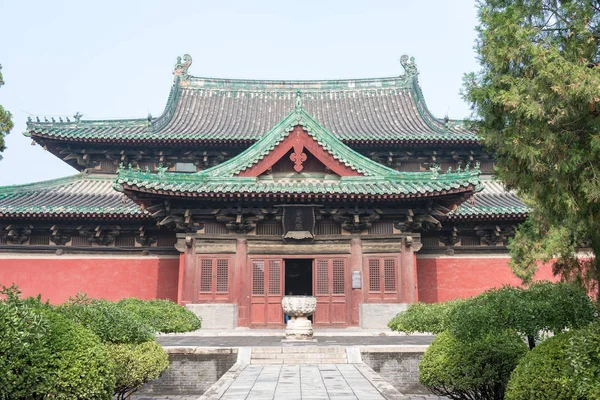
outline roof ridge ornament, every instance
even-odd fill
[[[296,102],[295,106],[296,110],[299,110],[303,108],[302,98],[300,89],[298,89],[296,95]]]
[[[409,56],[405,54],[400,57],[400,62],[405,72],[402,76],[402,77],[407,79],[410,78],[416,78],[418,74],[419,73],[415,62],[415,58],[413,57],[409,57]]]
[[[186,81],[189,79],[188,70],[192,63],[192,57],[188,54],[184,54],[183,57],[178,56],[174,69],[173,73],[175,76],[179,76],[181,80]]]

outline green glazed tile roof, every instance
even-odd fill
[[[464,128],[459,121],[447,121],[433,117],[426,107],[417,79],[418,74],[415,65],[405,59],[403,64],[407,69],[405,74],[397,77],[370,79],[355,79],[320,81],[277,81],[199,78],[190,76],[177,76],[163,114],[156,118],[145,119],[54,122],[32,121],[28,124],[28,133],[33,136],[73,141],[113,142],[120,141],[136,142],[257,141],[293,109],[297,90],[302,90],[304,108],[335,136],[348,143],[371,141],[404,142],[477,142],[477,136]]]
[[[472,199],[468,200],[459,206],[457,210],[451,212],[448,217],[455,220],[464,219],[481,219],[512,218],[519,219],[526,218],[529,209],[514,193],[507,191],[501,183],[494,181],[482,181],[483,190],[475,195]]]
[[[50,216],[75,218],[82,217],[92,217],[145,218],[148,214],[143,211],[132,201],[113,189],[114,175],[96,175],[78,174],[73,176],[47,181],[24,185],[17,185],[0,187],[0,217],[46,217]]]
[[[436,171],[428,172],[400,172],[379,164],[352,150],[317,122],[302,106],[298,98],[298,103],[295,110],[286,117],[258,141],[249,148],[235,157],[221,164],[198,173],[188,174],[162,172],[157,174],[131,170],[120,170],[116,185],[117,190],[121,190],[126,186],[128,190],[159,191],[174,193],[200,195],[257,193],[266,194],[285,194],[350,195],[407,198],[475,190],[479,190],[479,170],[440,174]],[[309,175],[299,174],[289,178],[276,178],[270,175],[258,177],[240,177],[236,175],[260,161],[282,141],[287,137],[294,128],[300,124],[308,134],[336,159],[355,171],[360,172],[364,176],[329,176],[318,178]]]

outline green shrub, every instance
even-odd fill
[[[401,331],[410,334],[416,332],[430,332],[436,334],[443,332],[447,327],[447,317],[449,313],[455,306],[464,300],[454,300],[449,302],[427,304],[423,303],[415,303],[410,305],[407,310],[399,313],[388,323],[388,327],[395,331]]]
[[[569,345],[567,349],[567,360],[573,372],[573,380],[576,392],[581,398],[590,399],[600,399],[600,321],[597,321],[583,329],[577,330],[572,332]]]
[[[557,335],[545,341],[526,354],[521,360],[513,372],[507,387],[506,400],[528,400],[532,399],[543,400],[559,400],[576,399],[574,383],[571,378],[572,374],[566,356],[566,351],[573,333],[569,332]]]
[[[158,299],[148,300],[142,300],[134,298],[128,298],[119,301],[117,304],[121,308],[137,315],[143,321],[150,326],[157,332],[169,333],[170,332],[188,332],[201,328],[201,321],[193,312],[169,300],[162,300]]]
[[[559,333],[566,329],[574,329],[582,327],[590,323],[594,318],[594,306],[584,290],[577,286],[567,283],[538,282],[533,284],[527,289],[508,286],[488,291],[476,297],[467,300],[459,304],[451,310],[447,318],[449,330],[457,337],[464,340],[473,340],[481,336],[502,332],[507,329],[513,330],[529,340],[530,349],[535,346],[534,339],[543,331]]]
[[[419,375],[421,383],[427,387],[435,394],[453,399],[464,400],[473,399],[502,400],[509,377],[521,357],[528,351],[524,343],[517,335],[506,332],[495,336],[490,335],[474,341],[463,341],[459,340],[446,331],[439,334],[425,352],[419,366]]]
[[[147,325],[134,314],[117,306],[118,304],[104,300],[90,299],[79,296],[70,300],[57,308],[58,311],[71,320],[78,323],[91,330],[105,343],[141,343],[155,339],[151,327]]]
[[[46,316],[50,322],[52,328],[49,333],[48,340],[53,354],[50,371],[54,375],[53,390],[47,392],[44,398],[72,399],[84,399],[88,400],[101,399],[112,399],[115,382],[115,367],[108,353],[107,349],[96,335],[89,330],[57,313],[46,311]]]
[[[73,400],[82,399],[98,400],[111,399],[115,383],[114,365],[108,356],[107,349],[92,332],[62,316],[46,304],[32,298],[21,300],[13,293],[8,295],[3,291],[8,298],[0,303],[0,399],[41,399],[52,398]]]
[[[161,346],[153,341],[137,344],[112,344],[108,345],[111,357],[116,366],[116,385],[114,394],[120,399],[126,399],[134,392],[145,383],[153,380],[159,377],[169,366],[168,356]]]

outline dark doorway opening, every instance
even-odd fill
[[[313,296],[313,278],[312,274],[313,270],[312,265],[314,260],[310,259],[285,259],[285,279],[284,281],[285,295],[304,295]]]

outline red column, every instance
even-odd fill
[[[359,237],[353,237],[351,240],[350,272],[352,275],[352,272],[357,271],[361,273],[361,277],[364,283],[364,274],[362,270],[363,265],[362,242]],[[354,326],[358,326],[360,322],[359,317],[359,309],[360,305],[364,300],[364,294],[362,289],[351,289],[350,304],[350,324]]]
[[[191,237],[185,237],[185,248],[180,260],[179,283],[178,299],[179,303],[183,305],[193,303],[195,298],[194,289],[195,285],[196,265],[195,247],[196,239]]]
[[[238,306],[238,326],[249,326],[249,311],[251,278],[247,266],[247,239],[237,239],[236,244],[236,251],[234,275],[234,286],[233,301],[237,302]]]
[[[403,303],[413,303],[417,301],[417,274],[413,243],[413,238],[410,236],[402,239],[402,244],[400,280],[401,284],[401,296],[400,301]]]

